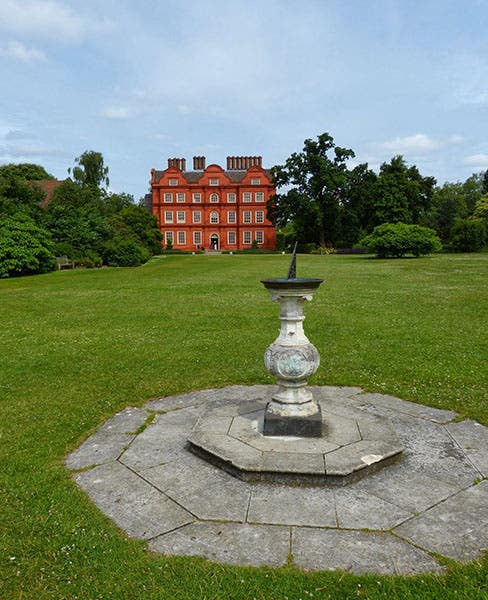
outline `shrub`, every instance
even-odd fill
[[[0,277],[5,278],[10,276],[43,273],[53,270],[56,264],[51,237],[47,231],[36,224],[34,220],[26,215],[19,213],[11,217],[7,217],[0,220]]]
[[[484,220],[477,218],[471,218],[469,219],[458,219],[453,226],[451,233],[451,246],[454,251],[461,252],[475,252],[481,250],[487,242],[487,229]]]
[[[441,250],[441,242],[433,229],[416,225],[411,225],[403,223],[386,223],[376,227],[371,234],[364,237],[360,242],[361,245],[365,246],[371,251],[375,252],[378,257],[400,257],[410,253],[416,256],[424,255]]]
[[[128,240],[121,238],[113,238],[105,243],[102,249],[102,257],[105,263],[110,266],[118,266],[122,267],[131,266],[139,266],[149,260],[150,254],[148,250],[133,240]]]

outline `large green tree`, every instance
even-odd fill
[[[42,166],[30,163],[21,163],[17,164],[9,164],[0,166],[0,177],[9,177],[11,176],[26,181],[53,180],[54,176],[47,172]]]
[[[0,277],[4,278],[19,275],[43,273],[53,270],[55,263],[55,258],[53,252],[53,244],[49,233],[26,214],[19,212],[10,216],[0,217]]]
[[[340,221],[341,203],[344,197],[347,184],[347,172],[346,163],[348,159],[354,157],[354,152],[350,149],[336,146],[332,137],[328,133],[324,133],[315,140],[309,139],[305,140],[302,152],[292,154],[283,165],[278,165],[272,168],[273,181],[277,189],[287,190],[273,196],[268,203],[268,217],[280,227],[293,220],[300,241],[317,243],[323,246],[334,245],[340,234]]]
[[[109,186],[109,176],[108,178],[109,168],[104,163],[103,155],[99,152],[93,151],[86,151],[74,160],[77,165],[67,171],[72,173],[74,180],[81,185],[98,189],[103,189]]]
[[[403,222],[416,224],[422,221],[425,214],[429,211],[432,200],[434,188],[436,182],[435,178],[421,176],[416,166],[408,166],[402,156],[394,156],[389,163],[382,163],[377,181],[373,210],[373,219],[375,224]]]

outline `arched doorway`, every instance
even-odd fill
[[[218,234],[214,233],[215,234],[211,234],[210,239],[210,249],[213,250],[219,250],[220,245],[219,242],[219,238]]]

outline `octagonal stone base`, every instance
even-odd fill
[[[263,426],[266,403],[261,401],[240,401],[211,406],[196,423],[188,439],[189,447],[194,453],[242,480],[251,482],[266,481],[315,485],[330,485],[341,486],[357,480],[402,458],[403,445],[387,418],[369,414],[350,406],[334,413],[327,409],[327,402],[321,402],[323,437],[263,436]]]

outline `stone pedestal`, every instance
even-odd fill
[[[315,373],[320,363],[319,353],[305,335],[303,328],[303,307],[305,302],[311,300],[315,291],[324,280],[318,279],[296,279],[269,279],[261,281],[271,294],[272,300],[280,302],[280,314],[281,328],[279,336],[266,350],[264,359],[267,370],[277,378],[278,392],[274,394],[265,411],[263,435],[280,436],[322,437],[322,416],[320,407],[306,387],[308,377]]]

